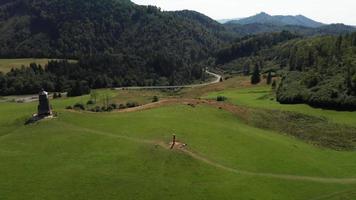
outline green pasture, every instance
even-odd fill
[[[0,59],[0,72],[1,72],[5,73],[10,71],[13,68],[19,68],[23,66],[29,66],[29,64],[34,63],[44,66],[49,63],[47,62],[51,60],[55,60],[57,59],[39,58],[17,58],[15,59]],[[70,60],[70,62],[75,62],[74,60]]]
[[[334,122],[339,123],[356,126],[356,112],[340,111],[321,109],[312,107],[304,104],[290,105],[284,105],[279,103],[275,100],[275,96],[272,91],[270,86],[263,85],[247,88],[238,88],[223,90],[224,91],[210,92],[203,97],[214,99],[218,96],[224,96],[228,98],[228,101],[237,105],[258,108],[279,110],[296,112],[319,117],[324,117]]]
[[[227,199],[283,200],[288,199],[294,200],[317,199],[337,200],[342,199],[351,200],[355,199],[356,182],[335,182],[333,178],[356,178],[356,152],[337,151],[316,147],[290,137],[277,133],[248,126],[233,114],[207,106],[192,107],[183,105],[169,106],[131,113],[81,113],[64,110],[65,106],[79,102],[86,102],[90,96],[53,100],[52,104],[59,116],[55,119],[42,121],[25,127],[24,122],[36,109],[36,102],[23,104],[11,103],[0,103],[0,199],[36,199],[57,200],[74,199],[78,200],[103,199]],[[189,144],[187,150],[199,156],[199,159],[178,150],[169,150],[157,144],[168,144],[173,133],[177,135],[179,141]],[[317,182],[304,177],[315,177]],[[110,95],[115,92],[106,90]],[[298,180],[290,177],[302,177]]]

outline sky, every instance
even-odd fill
[[[202,13],[214,19],[225,19],[246,17],[254,15],[263,11],[272,15],[296,15],[300,14],[320,22],[327,23],[342,23],[352,25],[356,25],[356,0],[131,0],[135,3],[141,5],[154,5],[166,11],[189,9],[190,10],[194,10]]]

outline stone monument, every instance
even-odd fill
[[[38,114],[37,112],[38,117],[44,117],[52,115],[52,112],[50,107],[48,94],[43,88],[39,93],[39,97]]]

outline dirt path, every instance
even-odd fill
[[[145,110],[152,109],[164,106],[174,105],[179,104],[188,105],[193,107],[199,105],[208,105],[218,109],[224,110],[234,114],[243,115],[245,116],[248,115],[248,109],[241,107],[228,103],[222,102],[218,102],[214,100],[198,99],[173,98],[171,99],[164,99],[158,102],[146,104],[141,106],[120,110],[114,111],[119,113],[134,112],[141,111]]]
[[[253,172],[241,170],[236,169],[225,166],[218,163],[210,160],[203,156],[201,156],[186,149],[181,149],[181,152],[182,151],[194,158],[212,166],[231,172],[238,174],[253,176],[282,179],[287,180],[301,181],[305,181],[323,183],[347,184],[356,184],[356,178],[331,178],[317,177],[303,176],[293,175],[283,174],[263,173]]]
[[[198,154],[192,151],[185,147],[185,148],[176,147],[173,151],[182,152],[197,160],[222,170],[237,174],[244,175],[262,177],[280,179],[284,180],[299,181],[313,182],[329,184],[356,184],[356,178],[329,178],[321,177],[303,176],[284,174],[264,173],[254,172],[243,170],[241,170],[226,166],[211,160],[204,156]],[[71,125],[83,131],[94,134],[131,141],[137,143],[141,143],[153,145],[161,147],[167,150],[170,150],[170,144],[160,141],[146,140],[134,138],[127,136],[120,135],[107,132],[101,131],[80,127],[81,126]]]
[[[348,189],[350,190],[345,190],[337,192],[335,192],[331,193],[316,197],[317,198],[309,199],[312,200],[322,200],[329,199],[335,197],[340,197],[340,195],[346,195],[344,194],[350,195],[348,194],[355,195],[356,195],[356,193],[355,189],[350,189],[352,190]]]

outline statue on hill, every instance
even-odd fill
[[[48,94],[43,88],[39,93],[39,100],[38,111],[37,115],[40,117],[44,117],[52,115],[52,112],[50,107]]]

